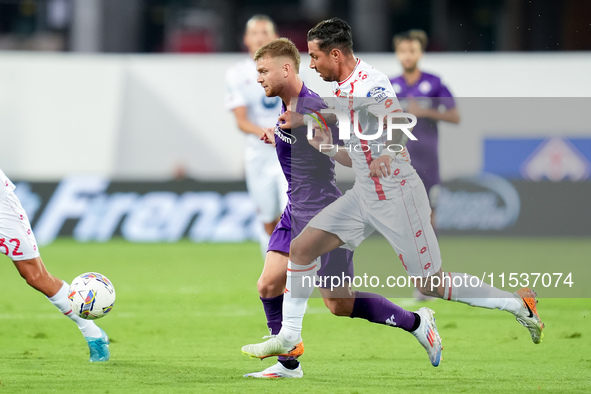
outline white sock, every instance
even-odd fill
[[[288,260],[288,266],[286,286],[286,292],[284,295],[282,314],[283,313],[282,327],[280,333],[285,339],[291,342],[301,339],[302,324],[308,300],[311,295],[314,288],[316,272],[320,267],[320,260],[319,258],[308,265],[297,265]]]
[[[60,312],[75,322],[82,333],[86,337],[100,337],[101,333],[99,328],[93,321],[82,319],[72,311],[68,298],[69,284],[63,281],[63,285],[57,293],[48,299]]]
[[[469,274],[453,273],[445,272],[443,283],[445,287],[444,295],[444,299],[460,302],[473,306],[483,307],[483,308],[504,310],[516,315],[521,311],[521,304],[512,293],[495,288],[483,282],[478,278]]]

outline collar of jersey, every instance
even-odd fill
[[[355,72],[356,68],[359,66],[361,59],[359,58],[357,58],[357,62],[355,67],[346,79],[341,82],[338,83],[339,85],[340,86],[346,82],[352,77]]]

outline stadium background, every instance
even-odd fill
[[[140,350],[124,329],[143,317],[154,329],[145,336],[167,332],[166,319],[177,328],[178,343],[168,338],[163,364],[156,364],[173,377],[158,383],[191,391],[203,368],[214,376],[210,389],[243,389],[241,381],[225,381],[253,368],[213,339],[234,321],[236,304],[246,333],[231,340],[232,352],[263,329],[255,285],[261,261],[254,239],[257,228],[243,179],[243,137],[223,105],[226,69],[246,55],[240,43],[245,21],[255,13],[267,13],[278,22],[280,35],[290,37],[302,51],[302,76],[321,95],[330,96],[329,86],[308,69],[304,35],[317,21],[336,15],[351,22],[357,55],[391,76],[402,72],[390,46],[392,34],[412,28],[426,29],[431,41],[421,69],[440,75],[457,99],[463,122],[458,126],[440,125],[440,152],[444,192],[439,211],[441,245],[448,262],[462,257],[470,273],[473,256],[498,269],[525,271],[533,261],[549,272],[557,266],[577,272],[578,293],[551,293],[558,297],[591,297],[587,285],[591,225],[591,128],[586,118],[591,102],[591,2],[536,0],[291,0],[287,1],[189,0],[0,0],[0,166],[17,185],[17,192],[29,214],[50,271],[69,279],[85,270],[112,272],[119,296],[119,310],[103,322],[120,344],[112,347],[119,374],[142,389],[159,390],[141,384],[155,381],[150,353]],[[507,342],[518,349],[524,339],[520,327],[500,326],[485,312],[477,312],[486,329],[464,318],[463,306],[436,305],[440,314],[454,317],[442,330],[450,346],[450,370],[459,391],[538,389],[538,381],[502,356]],[[46,345],[30,349],[17,338],[43,338],[37,330],[68,347],[70,338],[54,320],[47,327],[30,315],[53,316],[49,305],[24,313],[18,309],[26,296],[30,305],[40,304],[31,291],[18,281],[6,258],[2,267],[6,284],[0,320],[11,322],[15,334],[5,333],[2,347],[13,363],[16,379],[0,369],[0,386],[19,382],[25,387],[72,389],[72,379],[60,380],[58,371],[74,369],[66,362],[38,375],[26,375],[38,359],[49,358]],[[545,299],[548,319],[555,323],[552,341],[541,354],[523,350],[537,359],[554,359],[548,370],[534,369],[543,377],[541,386],[552,391],[589,387],[589,361],[585,352],[589,326],[580,319],[590,317],[587,298],[567,303]],[[381,371],[381,361],[370,354],[345,369]],[[327,317],[314,315],[323,306],[316,303],[305,323],[317,328],[330,324]],[[481,334],[501,343],[498,350],[478,346]],[[320,380],[331,391],[350,376],[342,370],[333,383]],[[330,342],[307,334],[316,349],[329,349]],[[338,169],[340,184],[346,188],[353,179],[347,170]],[[431,377],[430,392],[447,383],[447,376]],[[192,344],[194,334],[211,340],[204,349]],[[491,364],[492,376],[465,365]],[[358,333],[364,329],[338,320],[334,325]],[[367,383],[356,388],[380,390],[380,379]],[[219,278],[214,265],[223,265],[228,278]],[[414,390],[414,384],[398,376],[401,387]],[[316,361],[332,369],[334,356]],[[83,359],[82,350],[70,349],[71,358]],[[133,361],[138,353],[148,360],[140,367]],[[496,379],[503,368],[509,369],[509,379]],[[458,356],[461,348],[480,357]],[[192,358],[197,353],[211,356],[207,361]],[[352,349],[334,342],[347,356]],[[190,378],[175,382],[180,370]],[[494,381],[493,386],[478,386],[482,381]],[[226,365],[214,360],[221,354]]]

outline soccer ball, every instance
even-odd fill
[[[109,313],[113,307],[116,296],[114,287],[108,278],[98,273],[90,272],[77,276],[71,283],[68,296],[72,310],[79,316],[84,319],[94,320],[102,317]]]

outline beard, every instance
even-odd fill
[[[332,82],[334,81],[339,82],[334,75],[326,73],[319,73],[319,74],[324,81],[327,82]]]

